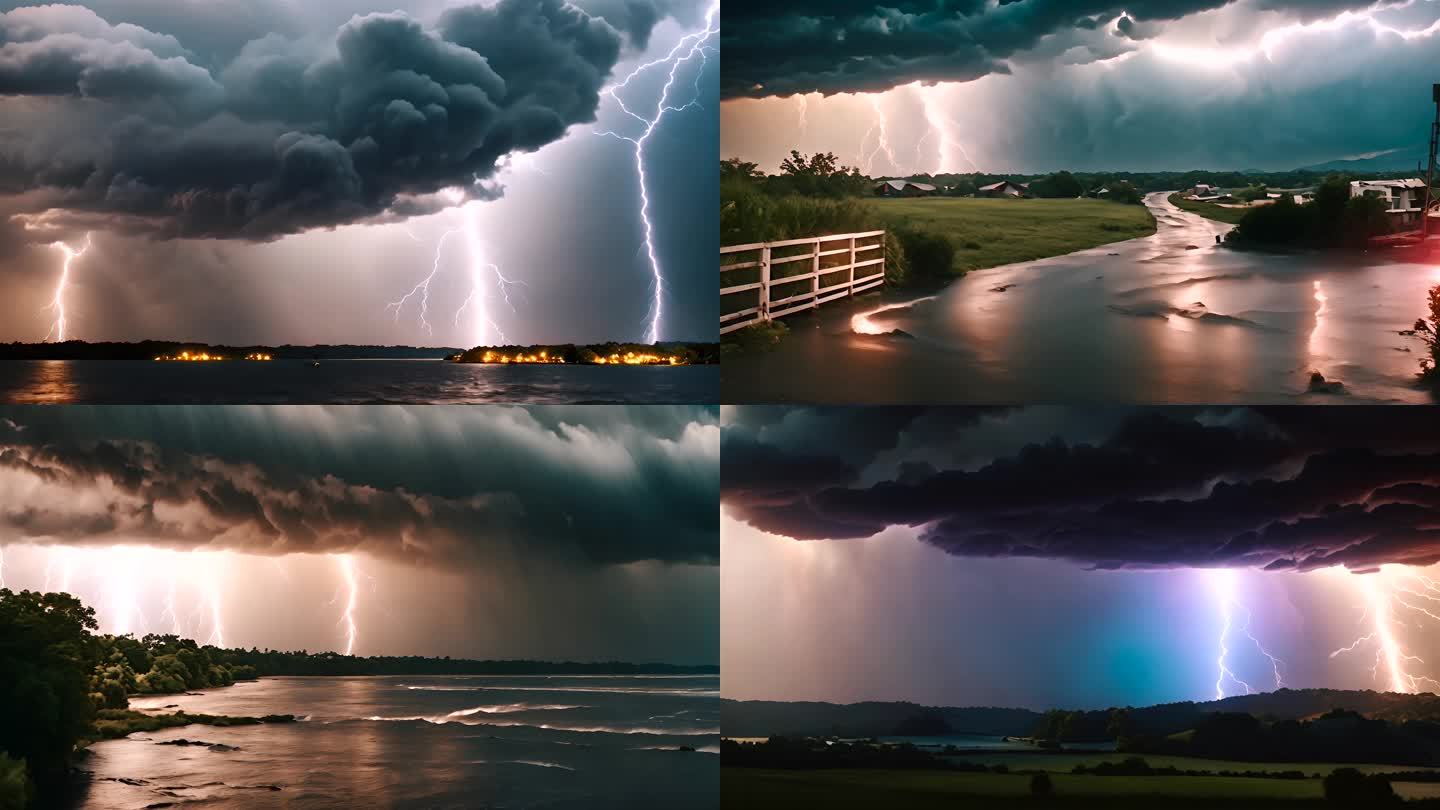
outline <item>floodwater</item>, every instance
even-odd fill
[[[81,766],[92,773],[76,807],[112,810],[166,806],[273,808],[704,808],[719,806],[719,676],[597,676],[269,678],[197,694],[132,699],[131,707],[251,716],[278,713],[305,717],[301,722],[225,728],[194,725],[94,744]],[[181,738],[204,745],[161,745]]]
[[[1379,254],[1311,253],[1284,255],[1225,249],[1215,241],[1232,227],[1179,210],[1158,192],[1144,199],[1157,221],[1157,234],[1062,256],[972,272],[930,297],[883,295],[823,306],[816,314],[786,320],[791,332],[774,351],[725,359],[720,381],[725,402],[934,403],[1423,403],[1434,399],[1415,384],[1422,344],[1401,334],[1426,312],[1426,290],[1440,283],[1440,264]],[[1312,370],[1344,387],[1327,392],[1308,391]]]
[[[316,365],[304,360],[200,363],[138,361],[0,361],[0,402],[15,404],[79,403],[154,404],[261,404],[290,403],[343,404],[394,403],[686,403],[719,401],[719,372],[716,366],[642,367],[459,364],[436,360],[325,360]]]

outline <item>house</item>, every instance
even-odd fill
[[[1219,196],[1223,193],[1220,188],[1207,184],[1196,184],[1190,192],[1190,196],[1198,198],[1202,198]]]
[[[982,186],[977,189],[977,196],[992,197],[1024,197],[1028,195],[1028,184],[1022,183],[1015,183],[1007,180],[1003,180],[996,183]]]
[[[1096,198],[1102,198],[1106,196],[1110,193],[1108,187],[1101,185],[1085,193],[1087,197]]]
[[[1357,180],[1350,183],[1350,197],[1367,196],[1382,199],[1387,205],[1386,211],[1393,223],[1402,225],[1418,223],[1424,202],[1426,183],[1421,178],[1393,180]]]
[[[930,184],[894,179],[887,179],[880,182],[875,188],[875,195],[880,196],[909,197],[928,196],[937,193],[937,187]]]

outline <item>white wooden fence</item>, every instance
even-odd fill
[[[824,303],[879,287],[884,283],[884,230],[720,247],[721,299],[720,333],[724,334],[752,324],[819,307]],[[758,280],[726,286],[726,280],[736,278],[733,272],[758,268]],[[774,250],[807,246],[809,252],[773,256]],[[755,260],[726,262],[726,257],[748,253],[759,254]],[[809,262],[808,270],[785,274],[796,262]],[[730,299],[737,309],[726,312],[727,297],[746,295],[748,300]],[[826,257],[843,256],[842,264],[828,264]],[[866,268],[874,268],[860,276],[856,272]]]

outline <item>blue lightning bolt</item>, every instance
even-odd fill
[[[1270,661],[1276,689],[1284,687],[1282,668],[1285,663],[1269,652],[1250,630],[1252,611],[1236,597],[1236,576],[1234,570],[1222,569],[1210,569],[1206,574],[1215,592],[1222,621],[1222,628],[1217,643],[1217,656],[1216,660],[1217,678],[1215,686],[1217,700],[1226,697],[1225,684],[1230,681],[1244,689],[1244,694],[1251,694],[1256,691],[1250,684],[1238,677],[1230,667],[1228,659],[1230,654],[1229,641],[1232,632],[1238,632],[1251,642],[1260,653]],[[1235,625],[1235,609],[1243,612],[1244,618],[1237,629]]]
[[[703,30],[683,36],[665,56],[640,65],[616,85],[606,89],[603,94],[614,98],[622,111],[643,125],[643,131],[635,137],[610,131],[596,131],[596,134],[624,140],[633,145],[641,199],[640,216],[643,228],[643,246],[653,278],[653,300],[648,316],[649,324],[645,340],[649,343],[659,342],[663,315],[664,277],[655,249],[653,225],[649,217],[650,200],[644,156],[645,146],[667,113],[680,112],[699,105],[697,97],[677,106],[671,99],[681,68],[699,58],[702,67],[696,72],[693,90],[698,98],[700,74],[708,63],[705,55],[708,43],[719,31],[716,21],[719,10],[718,1],[708,9]],[[620,94],[632,80],[653,68],[668,65],[669,71],[653,113],[648,117],[632,111]]]

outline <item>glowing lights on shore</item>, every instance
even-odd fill
[[[624,354],[611,354],[607,356],[597,356],[594,362],[601,365],[683,365],[683,359],[677,356],[646,353],[625,352]]]
[[[558,355],[550,355],[547,350],[536,353],[526,354],[518,352],[511,354],[491,350],[487,350],[483,355],[480,362],[490,364],[565,364],[564,358]]]
[[[191,352],[187,350],[176,354],[164,354],[155,356],[152,360],[162,362],[202,362],[225,361],[232,358],[219,354],[211,354],[206,351]],[[268,353],[255,352],[244,355],[243,360],[250,361],[272,361],[274,356]]]

